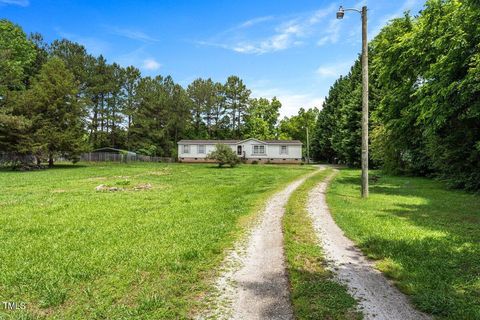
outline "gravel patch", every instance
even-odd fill
[[[414,309],[406,296],[402,293],[379,271],[374,266],[374,262],[367,259],[351,240],[346,237],[343,232],[335,223],[326,204],[325,194],[328,184],[335,174],[332,174],[310,192],[308,202],[308,211],[313,220],[314,227],[325,254],[328,265],[339,281],[347,286],[350,294],[358,300],[360,308],[366,319],[411,320],[431,319],[428,316]]]
[[[269,319],[288,320],[293,319],[293,311],[290,300],[289,286],[284,257],[282,223],[282,218],[285,211],[285,206],[291,194],[310,175],[306,176],[290,184],[283,190],[272,196],[268,201],[256,225],[244,240],[237,243],[235,247],[227,256],[221,268],[221,274],[216,283],[216,293],[214,297],[207,298],[209,307],[208,313],[198,317],[202,319],[210,318],[221,319]]]

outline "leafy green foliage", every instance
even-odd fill
[[[15,99],[18,91],[25,88],[25,80],[27,77],[27,72],[35,60],[36,54],[34,45],[27,40],[25,34],[20,27],[6,20],[1,19],[0,22],[0,150],[18,155],[23,155],[28,153],[31,143],[31,137],[28,132],[28,128],[31,124],[31,120],[26,117],[18,110],[18,106]]]
[[[27,40],[26,35],[20,27],[4,19],[0,20],[0,96],[3,99],[0,102],[2,105],[8,90],[19,89],[23,87],[26,74],[26,71],[35,60],[36,54],[34,46],[31,42]]]
[[[478,147],[480,140],[480,66],[480,28],[478,22],[480,18],[480,9],[478,2],[453,0],[439,1],[426,1],[424,9],[418,17],[412,18],[409,14],[393,20],[385,26],[370,44],[370,76],[371,156],[371,160],[389,172],[419,175],[432,175],[447,179],[451,186],[473,190],[480,190],[480,152]],[[315,158],[335,162],[341,162],[354,166],[359,165],[360,132],[361,80],[358,60],[348,75],[340,79],[332,86],[317,123],[317,136],[314,143]]]
[[[225,84],[224,88],[225,100],[224,102],[229,112],[229,117],[226,118],[231,127],[232,132],[234,138],[240,138],[244,120],[244,116],[246,112],[251,91],[248,89],[240,78],[236,76],[230,76]]]
[[[303,151],[305,157],[308,146],[307,145],[307,127],[308,129],[310,141],[315,135],[316,125],[319,112],[318,108],[313,108],[305,110],[304,108],[300,108],[298,114],[290,117],[286,117],[280,121],[279,130],[279,139],[292,139],[299,140],[304,144]]]
[[[251,99],[250,102],[247,115],[245,117],[245,121],[244,138],[255,138],[263,140],[275,139],[277,135],[277,123],[279,116],[279,111],[281,107],[281,102],[274,97],[271,101],[265,98]]]
[[[235,167],[236,165],[240,163],[240,159],[232,149],[230,146],[223,144],[217,144],[214,150],[207,155],[207,159],[215,160],[218,164],[220,168],[226,164],[227,164],[231,167]]]
[[[69,159],[74,159],[85,150],[84,129],[82,118],[84,114],[83,107],[77,98],[77,90],[73,74],[66,67],[63,61],[57,57],[53,57],[43,65],[40,72],[34,79],[30,89],[25,91],[21,102],[24,113],[33,121],[29,129],[33,137],[33,144],[32,149],[38,158],[48,157],[51,166],[53,164],[53,156],[60,154]]]

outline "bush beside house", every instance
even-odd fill
[[[231,167],[235,167],[236,165],[240,163],[240,160],[232,149],[228,146],[224,144],[217,144],[214,151],[210,152],[207,157],[207,159],[215,160],[219,167],[223,167],[226,163],[227,164]]]

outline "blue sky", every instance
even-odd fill
[[[319,107],[333,82],[340,74],[346,74],[360,51],[361,39],[360,14],[347,12],[344,20],[335,20],[335,13],[339,5],[358,8],[366,4],[369,8],[369,37],[373,36],[392,18],[400,16],[406,9],[417,15],[425,0],[328,1],[292,0],[193,1],[167,0],[158,1],[42,0],[0,0],[0,18],[6,18],[22,26],[27,33],[40,32],[48,42],[63,37],[84,44],[88,51],[95,55],[103,54],[110,63],[117,62],[124,66],[133,65],[141,69],[143,75],[172,75],[175,80],[185,86],[198,77],[209,78],[222,82],[231,74],[240,76],[251,90],[254,97],[262,96],[269,98],[277,96],[283,104],[281,114],[289,116],[296,113],[300,107]]]

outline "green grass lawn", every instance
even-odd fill
[[[332,170],[323,170],[306,180],[292,195],[287,205],[283,223],[285,242],[285,252],[291,289],[291,296],[296,319],[360,319],[361,315],[355,310],[356,302],[347,292],[346,288],[333,280],[332,273],[324,268],[325,262],[321,248],[313,228],[312,222],[306,209],[307,199],[309,191],[329,174]]]
[[[336,221],[349,237],[355,241],[371,258],[378,259],[377,267],[394,280],[400,289],[411,296],[413,302],[419,309],[444,319],[480,319],[480,196],[447,189],[440,183],[429,179],[405,177],[394,177],[380,174],[379,181],[371,185],[371,194],[369,200],[361,200],[360,195],[360,172],[356,170],[341,170],[328,191],[327,200]]]
[[[0,171],[0,301],[26,302],[26,310],[7,312],[0,307],[0,318],[25,319],[136,319],[184,318],[192,314],[202,292],[206,290],[213,270],[221,261],[224,249],[231,245],[242,229],[242,221],[249,219],[271,192],[313,169],[306,166],[259,166],[247,165],[232,169],[218,169],[210,165],[160,164],[99,164],[95,165],[67,165],[48,170],[32,172]],[[115,192],[99,192],[94,189],[100,183],[125,189]],[[134,191],[134,186],[150,183],[153,189]]]

